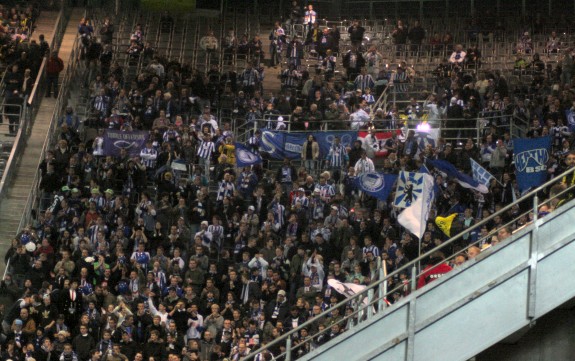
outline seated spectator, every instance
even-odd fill
[[[558,53],[560,49],[561,41],[556,32],[554,31],[553,30],[550,36],[547,41],[546,48],[546,52],[549,53]]]
[[[219,46],[218,41],[214,35],[214,32],[211,30],[209,30],[206,35],[201,38],[200,41],[200,48],[205,51],[208,52],[213,52],[217,51]]]
[[[515,53],[531,54],[533,47],[532,40],[530,36],[529,32],[524,32],[517,43],[515,51]]]
[[[449,59],[449,62],[454,65],[461,67],[463,66],[466,57],[466,53],[463,49],[463,47],[461,44],[457,44],[454,50]]]

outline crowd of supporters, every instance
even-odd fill
[[[41,54],[34,52],[35,46],[40,45],[35,40],[31,42],[29,38],[33,30],[33,24],[39,13],[39,7],[31,5],[25,6],[18,4],[12,7],[0,4],[0,64],[7,66],[22,60],[22,53],[25,53],[26,61],[31,62],[36,62],[38,58],[42,58]]]
[[[398,211],[389,201],[379,201],[358,190],[356,176],[373,170],[396,174],[401,170],[418,171],[426,159],[445,159],[468,173],[472,158],[496,175],[487,194],[473,192],[435,173],[436,193],[432,214],[422,241],[422,252],[430,251],[448,238],[431,221],[434,215],[457,215],[470,232],[450,253],[477,243],[452,261],[449,268],[458,266],[528,222],[529,218],[516,219],[520,205],[477,230],[472,226],[519,197],[512,161],[513,144],[508,127],[517,117],[530,124],[525,137],[554,136],[554,150],[548,166],[550,177],[575,164],[567,112],[574,104],[569,69],[547,73],[533,60],[536,76],[532,85],[510,89],[499,71],[467,72],[473,63],[477,69],[480,55],[456,46],[451,57],[437,68],[435,92],[422,102],[414,97],[404,109],[392,108],[388,114],[370,109],[374,96],[390,85],[407,85],[415,70],[401,62],[391,73],[376,50],[365,46],[359,21],[349,27],[352,49],[340,54],[337,31],[322,28],[311,4],[305,11],[293,8],[289,20],[308,26],[307,40],[288,39],[279,22],[270,33],[272,66],[288,61],[281,94],[263,95],[264,50],[258,37],[236,39],[232,28],[223,38],[221,51],[225,64],[243,51],[252,59],[241,72],[222,71],[213,63],[205,72],[163,58],[147,41],[141,24],[134,29],[127,52],[132,59],[143,57],[143,71],[127,83],[126,69],[116,61],[112,45],[115,30],[110,19],[96,30],[87,18],[81,21],[83,75],[90,92],[90,117],[81,120],[70,106],[60,120],[57,143],[40,163],[42,200],[35,221],[15,237],[6,257],[10,270],[0,288],[14,303],[2,310],[2,361],[195,360],[238,359],[326,310],[331,312],[293,336],[296,358],[352,326],[338,322],[355,307],[332,308],[343,297],[326,283],[329,278],[365,286],[378,279],[377,258],[380,256],[389,273],[419,256],[418,240],[396,223]],[[435,147],[418,143],[412,130],[385,140],[385,158],[369,160],[365,143],[358,141],[346,148],[336,139],[327,154],[321,154],[312,133],[303,145],[302,162],[286,160],[274,169],[271,162],[240,169],[236,168],[234,123],[217,119],[227,103],[236,125],[280,130],[286,127],[283,116],[288,116],[292,131],[328,129],[377,130],[406,128],[400,112],[419,120],[426,112],[429,122],[465,128],[465,119],[475,122],[480,111],[490,112],[481,142],[460,133],[461,144],[438,139]],[[104,129],[150,131],[149,141],[137,156],[122,148],[118,156],[104,155]],[[419,45],[426,36],[424,29],[411,30],[398,21],[394,37],[398,46]],[[392,303],[411,292],[407,272],[391,281],[405,286],[387,300]],[[245,144],[254,151],[261,151],[261,131],[250,135]],[[302,68],[302,60],[312,53],[318,63],[311,74]],[[257,356],[267,360],[281,353],[285,345],[279,345]],[[343,58],[344,74],[337,76],[339,58]],[[84,140],[84,128],[96,135]],[[323,334],[310,341],[309,336],[324,330]],[[408,87],[400,91],[409,96]]]
[[[39,6],[30,5],[25,7],[17,4],[13,7],[0,4],[0,66],[3,70],[2,98],[4,98],[2,110],[2,122],[10,124],[7,130],[9,135],[14,136],[17,132],[21,111],[21,107],[26,98],[31,94],[42,60],[49,53],[49,45],[42,34],[38,36],[38,41],[30,39],[34,26],[35,21],[39,13]]]

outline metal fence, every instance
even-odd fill
[[[13,178],[17,162],[23,151],[26,144],[26,139],[39,109],[45,93],[46,77],[45,71],[47,58],[44,58],[32,91],[24,106],[20,124],[14,143],[10,157],[0,184],[0,200],[5,196]],[[45,156],[45,152],[52,139],[57,121],[57,117],[61,114],[62,102],[70,81],[69,71],[71,66],[69,65],[64,74],[64,80],[61,84],[54,114],[51,119],[50,128],[48,133],[38,161],[38,165]],[[64,35],[67,22],[70,16],[71,8],[67,6],[68,2],[64,1],[64,5],[58,16],[56,24],[56,29],[50,42],[50,50],[53,51],[58,49]],[[39,172],[33,182],[31,191],[27,199],[24,211],[18,227],[15,233],[19,233],[29,222],[37,198],[40,179]],[[79,58],[77,54],[77,42],[76,40],[72,53],[76,58],[71,59]],[[10,268],[8,263],[4,272],[3,279]]]
[[[251,360],[261,353],[275,346],[285,345],[285,352],[273,356],[289,361],[298,349],[312,345],[317,337],[324,333],[329,333],[331,329],[321,330],[315,334],[311,334],[304,340],[294,345],[292,342],[303,328],[307,329],[320,319],[328,317],[333,308],[343,309],[347,306],[353,305],[353,310],[335,323],[340,325],[340,329],[346,329],[350,332],[360,324],[366,322],[370,322],[375,314],[387,311],[388,307],[388,301],[393,299],[393,294],[403,289],[407,285],[397,281],[401,275],[407,275],[411,291],[415,291],[417,287],[417,281],[424,273],[420,265],[426,264],[436,251],[446,251],[458,246],[468,235],[471,229],[464,229],[450,239],[426,253],[413,260],[385,276],[374,281],[363,290],[347,298],[288,332],[275,339],[244,357],[243,360]],[[544,205],[554,209],[561,199],[566,199],[575,189],[573,185],[557,194],[552,194],[546,201],[540,201],[538,197],[542,192],[547,191],[555,184],[560,184],[564,176],[569,179],[575,171],[573,168],[526,194],[515,202],[507,205],[497,212],[473,225],[473,229],[479,229],[512,210],[517,204],[524,203],[531,205],[529,210],[518,214],[509,222],[501,225],[487,235],[474,242],[465,241],[463,247],[444,260],[436,264],[429,264],[428,268],[433,268],[442,263],[450,263],[458,256],[467,254],[470,248],[484,245],[495,248],[500,241],[492,242],[492,237],[497,235],[500,231],[511,224],[519,223],[524,219],[523,227],[519,227],[513,232],[518,232],[524,227],[537,221],[539,217],[539,208]],[[507,237],[514,237],[510,233]]]

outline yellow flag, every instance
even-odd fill
[[[452,214],[446,217],[439,217],[441,216],[436,217],[435,222],[439,229],[449,237],[451,237],[451,233],[453,221],[457,217],[457,213]]]

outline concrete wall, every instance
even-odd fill
[[[540,318],[534,326],[514,344],[507,344],[501,343],[494,346],[485,351],[476,357],[476,361],[570,361],[575,359],[575,309],[559,308]]]

